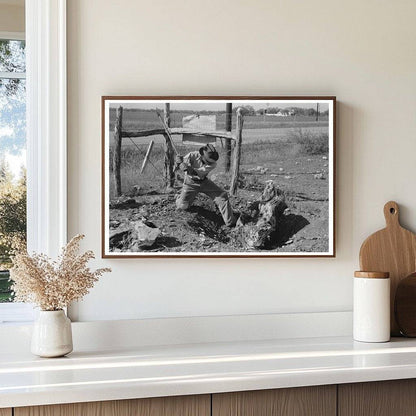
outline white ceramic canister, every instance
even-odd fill
[[[353,336],[354,340],[364,342],[386,342],[390,340],[390,282],[389,273],[385,272],[368,272],[358,271],[354,273],[354,277],[353,314]]]

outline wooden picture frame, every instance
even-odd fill
[[[102,258],[183,257],[335,257],[336,107],[336,98],[332,96],[102,96]]]

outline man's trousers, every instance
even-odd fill
[[[200,192],[205,194],[215,202],[223,218],[225,224],[229,226],[234,224],[235,220],[232,208],[228,197],[228,193],[222,189],[213,182],[207,178],[201,181],[195,181],[189,178],[186,178],[180,195],[179,196],[176,201],[176,205],[178,209],[185,210],[189,208],[197,195]]]

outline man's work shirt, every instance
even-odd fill
[[[186,172],[185,179],[188,177],[194,180],[201,180],[205,179],[210,172],[216,167],[216,162],[208,164],[203,162],[202,157],[199,151],[189,152],[184,158],[182,167],[183,165],[186,170],[187,165],[195,171],[191,173]]]

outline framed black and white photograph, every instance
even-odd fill
[[[335,257],[335,125],[336,97],[130,97],[102,96],[102,257]]]

